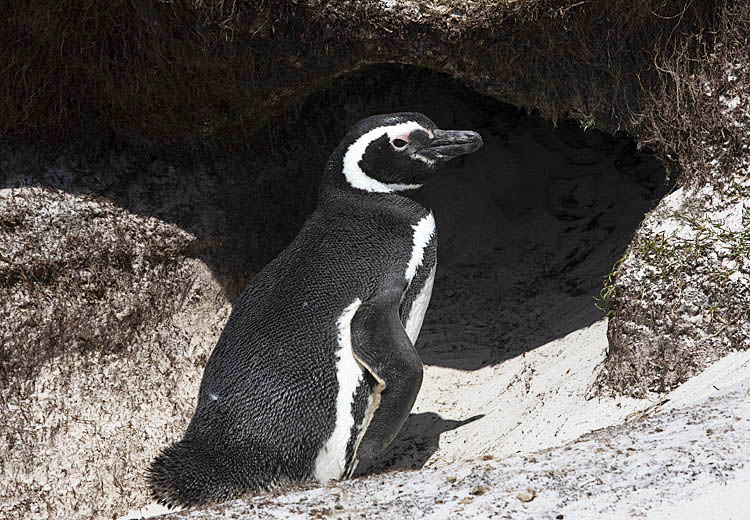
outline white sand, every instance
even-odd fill
[[[428,366],[422,391],[415,406],[414,413],[431,416],[431,428],[419,423],[402,433],[388,455],[388,468],[417,468],[419,460],[427,467],[441,467],[459,460],[474,460],[489,455],[496,457],[528,453],[562,445],[586,433],[625,422],[655,411],[681,408],[718,395],[725,389],[750,378],[750,351],[732,353],[668,394],[654,395],[647,399],[602,396],[587,398],[597,365],[603,360],[606,347],[606,321],[601,321],[498,365],[470,371]],[[426,460],[419,448],[437,449]],[[441,425],[446,423],[455,429],[441,431]],[[477,418],[463,425],[459,422]]]
[[[606,347],[606,322],[599,322],[495,366],[490,366],[471,372],[439,367],[427,367],[425,386],[415,408],[415,413],[433,411],[444,417],[463,419],[479,415],[483,417],[458,429],[448,431],[441,437],[440,450],[428,461],[428,466],[490,454],[495,456],[529,452],[560,445],[592,430],[619,423],[630,413],[646,405],[643,401],[621,398],[614,399],[602,398],[587,400],[586,393],[598,363],[603,360]]]
[[[750,440],[750,382],[748,378],[711,397],[682,408],[663,410],[636,421],[596,431],[563,446],[525,455],[454,463],[437,469],[425,468],[418,472],[392,472],[319,487],[236,500],[220,507],[182,513],[185,517],[196,519],[227,519],[246,516],[262,519],[325,517],[338,519],[359,518],[399,519],[406,518],[444,519],[449,518],[558,518],[583,520],[643,518],[656,520],[681,519],[743,520],[748,518],[748,490],[750,486],[750,467],[747,450]]]

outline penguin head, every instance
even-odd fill
[[[441,165],[453,158],[476,151],[484,144],[478,133],[471,131],[441,130],[428,118],[422,114],[406,112],[372,116],[361,120],[352,127],[329,160],[327,172],[330,182],[341,183],[355,189],[371,192],[386,193],[420,188],[426,179],[434,175]]]

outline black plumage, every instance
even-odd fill
[[[260,272],[241,295],[206,366],[199,393],[197,408],[183,439],[164,449],[149,468],[149,484],[156,500],[167,505],[188,505],[228,499],[246,491],[266,489],[284,482],[321,478],[316,472],[316,460],[336,427],[338,394],[337,365],[342,340],[339,321],[344,311],[358,299],[361,303],[351,321],[351,349],[362,372],[351,398],[352,426],[343,445],[345,466],[338,479],[353,471],[358,456],[372,458],[391,441],[405,421],[421,383],[421,362],[404,330],[413,303],[436,260],[436,234],[425,243],[423,257],[411,281],[404,277],[414,249],[414,225],[429,215],[428,209],[394,191],[370,191],[352,185],[345,173],[347,151],[363,149],[357,165],[377,190],[382,185],[422,184],[444,160],[481,147],[479,135],[469,132],[442,132],[422,114],[402,113],[369,117],[353,127],[329,159],[319,193],[318,206],[292,243]],[[397,141],[387,129],[405,123],[408,133]],[[366,433],[361,430],[368,422],[373,400],[380,402]],[[374,137],[365,144],[359,139],[366,134]]]

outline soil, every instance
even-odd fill
[[[288,242],[312,208],[322,163],[340,125],[377,105],[397,109],[404,103],[431,116],[441,127],[479,130],[485,141],[484,150],[452,165],[415,197],[435,211],[439,232],[439,264],[433,299],[417,347],[425,363],[425,381],[411,418],[395,443],[375,468],[361,468],[361,474],[419,468],[437,482],[468,467],[461,460],[508,460],[560,446],[593,430],[616,425],[670,397],[652,394],[644,398],[592,396],[591,389],[607,350],[606,319],[595,298],[645,215],[668,190],[662,165],[625,136],[612,136],[568,122],[559,126],[468,92],[459,85],[432,77],[422,78],[435,94],[424,96],[418,88],[410,97],[396,87],[379,99],[351,98],[340,121],[317,133],[322,121],[310,117],[308,125],[277,129],[278,145],[266,154],[183,164],[120,149],[95,157],[73,151],[47,158],[32,146],[2,149],[2,300],[2,405],[8,412],[0,455],[7,478],[0,484],[1,514],[13,518],[113,517],[148,502],[144,473],[149,461],[167,443],[181,436],[192,412],[203,366],[231,309],[231,302],[248,278]],[[490,483],[471,477],[466,498],[494,497]],[[725,370],[703,388],[724,387]],[[388,477],[372,476],[355,481],[366,487]],[[524,503],[542,505],[540,489]],[[286,498],[274,495],[256,500],[283,503]],[[408,479],[421,473],[394,474]]]

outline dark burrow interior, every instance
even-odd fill
[[[286,142],[310,157],[307,170],[287,155],[286,162],[299,172],[294,177],[300,192],[313,193],[325,159],[352,122],[370,114],[412,110],[426,114],[441,128],[478,130],[486,143],[479,152],[456,160],[411,197],[435,211],[438,231],[438,265],[433,296],[417,346],[425,364],[472,370],[514,356],[599,320],[605,314],[595,304],[605,278],[625,251],[639,222],[668,190],[664,166],[650,152],[637,150],[633,139],[626,135],[610,135],[568,119],[555,126],[550,121],[482,95],[446,76],[410,66],[372,66],[341,78],[300,105],[297,110],[296,137]],[[322,136],[324,145],[316,145],[319,156],[305,149],[305,134]]]
[[[663,165],[648,152],[639,150],[627,135],[610,135],[567,119],[558,125],[482,95],[447,76],[422,69],[397,65],[374,65],[355,71],[326,85],[264,131],[251,137],[245,152],[176,166],[169,155],[135,153],[130,149],[115,148],[94,159],[83,156],[66,159],[70,171],[89,172],[86,161],[108,162],[108,173],[69,179],[50,167],[37,179],[5,179],[3,187],[40,183],[64,190],[104,195],[128,210],[175,223],[198,238],[198,256],[208,264],[230,300],[234,300],[252,275],[289,243],[315,205],[319,180],[327,157],[352,123],[369,114],[419,110],[443,128],[477,130],[486,143],[481,151],[454,161],[413,197],[434,211],[438,229],[438,267],[432,301],[417,345],[425,364],[471,370],[515,356],[600,319],[604,315],[594,304],[603,280],[623,253],[643,216],[668,191]]]

